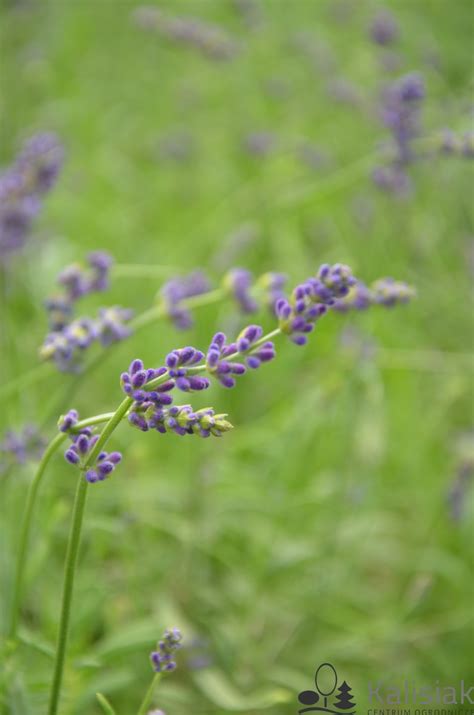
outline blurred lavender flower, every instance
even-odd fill
[[[376,280],[369,288],[362,281],[357,281],[350,289],[349,293],[344,297],[336,301],[332,308],[340,312],[346,312],[350,310],[363,310],[375,305],[382,305],[386,307],[392,307],[396,305],[409,302],[416,294],[415,290],[404,282],[398,281],[392,278],[389,277]]]
[[[89,266],[89,270],[84,269],[80,264],[72,264],[63,269],[58,276],[58,283],[63,286],[66,292],[66,298],[71,304],[83,297],[94,292],[102,292],[108,289],[109,285],[109,277],[110,269],[113,263],[113,259],[111,255],[104,251],[96,251],[88,254],[87,261]]]
[[[99,317],[95,324],[96,335],[102,346],[107,347],[112,344],[123,340],[131,335],[132,331],[127,324],[132,318],[134,314],[133,309],[123,308],[117,305],[111,307],[99,309]]]
[[[372,284],[371,288],[373,295],[373,303],[380,304],[390,307],[408,302],[415,296],[415,290],[403,282],[397,281],[390,277],[377,280]]]
[[[329,97],[337,103],[352,106],[358,105],[360,101],[360,93],[357,87],[350,81],[342,77],[338,77],[330,80],[326,86],[326,90]]]
[[[27,241],[35,218],[41,210],[42,198],[54,185],[63,163],[63,149],[55,135],[46,133],[34,136],[24,144],[21,152],[10,168],[0,174],[0,261],[5,261],[14,253],[22,249]]]
[[[35,425],[30,424],[25,426],[18,431],[9,430],[5,432],[3,440],[0,444],[0,474],[10,465],[16,463],[23,464],[30,460],[36,460],[41,457],[46,445],[46,442]]]
[[[52,360],[61,372],[76,372],[80,370],[85,351],[94,343],[98,341],[105,347],[124,339],[131,334],[131,330],[126,324],[133,315],[133,311],[116,306],[99,310],[99,317],[95,320],[86,317],[73,320],[69,323],[60,325],[47,334],[40,351],[40,357],[46,360]]]
[[[284,297],[284,288],[287,282],[287,277],[284,273],[268,272],[261,275],[257,281],[256,285],[257,289],[261,290],[263,294],[263,302],[273,315],[275,315],[275,307],[278,300]]]
[[[397,40],[399,35],[399,27],[392,14],[387,10],[381,10],[374,18],[370,28],[370,37],[375,43],[383,46],[391,44]]]
[[[474,157],[474,132],[467,132],[462,135],[456,133],[449,129],[445,129],[440,133],[439,144],[439,149],[440,153],[457,157],[472,158]]]
[[[165,283],[160,291],[165,311],[167,315],[178,329],[187,329],[193,325],[193,321],[191,313],[181,302],[187,298],[207,293],[211,287],[209,282],[205,275],[200,271],[195,271],[185,276],[172,279]]]
[[[407,196],[411,193],[412,187],[412,183],[410,178],[402,166],[394,164],[376,167],[372,172],[372,178],[375,185],[380,189],[387,193],[399,196]]]
[[[418,135],[420,127],[420,104],[425,96],[425,88],[423,78],[418,73],[412,73],[401,78],[390,85],[385,92],[381,114],[383,123],[391,130],[397,150],[397,161],[402,164],[409,162],[413,157],[411,145],[412,140]]]
[[[190,161],[194,155],[196,149],[194,136],[191,133],[184,130],[175,130],[162,137],[159,144],[159,155],[161,159],[170,160],[180,163],[185,163]]]
[[[187,17],[167,16],[155,6],[143,6],[137,8],[133,13],[133,18],[139,27],[145,30],[159,32],[170,40],[198,50],[211,59],[222,60],[232,59],[238,50],[236,42],[232,39],[218,26],[206,23],[196,18]]]
[[[223,283],[224,288],[232,295],[242,312],[247,313],[257,312],[258,308],[258,303],[251,294],[253,280],[252,275],[249,271],[239,268],[232,269],[224,276]]]
[[[157,644],[157,650],[151,653],[150,658],[154,672],[168,672],[176,669],[176,663],[174,660],[176,650],[181,648],[182,635],[178,628],[173,628],[165,631],[162,637]]]
[[[122,459],[122,453],[101,451],[98,456],[95,464],[85,469],[84,465],[90,453],[99,439],[99,435],[94,435],[92,428],[84,428],[78,431],[74,431],[80,416],[76,410],[72,409],[58,419],[58,429],[62,432],[68,434],[72,443],[66,450],[64,454],[65,458],[69,463],[82,469],[84,468],[84,477],[90,483],[96,483],[104,480],[110,476]]]
[[[252,132],[246,135],[243,139],[243,147],[246,151],[246,152],[255,157],[263,158],[269,155],[274,150],[276,143],[276,137],[270,132],[259,131],[261,132]]]
[[[450,515],[453,521],[460,522],[463,515],[466,497],[469,487],[474,479],[474,459],[467,459],[459,464],[455,479],[448,491],[447,495],[447,499]]]

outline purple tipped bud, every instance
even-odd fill
[[[130,365],[129,370],[130,375],[134,375],[136,373],[142,370],[143,370],[143,361],[139,359],[136,359],[132,361]]]
[[[112,463],[114,465],[116,465],[121,462],[122,458],[122,454],[119,452],[113,452],[108,455],[108,461]]]
[[[76,465],[80,462],[80,458],[78,454],[71,448],[66,451],[64,456],[68,462],[74,465]]]
[[[96,483],[99,479],[99,477],[97,473],[94,469],[91,469],[86,472],[85,476],[86,480],[90,483]]]
[[[100,477],[104,477],[110,474],[114,469],[114,465],[112,462],[108,461],[104,461],[98,465],[97,472],[99,476]]]

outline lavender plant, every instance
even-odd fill
[[[228,342],[224,332],[214,335],[206,354],[191,346],[172,350],[159,367],[146,368],[140,359],[135,359],[120,377],[120,385],[125,397],[114,412],[80,420],[78,412],[72,408],[58,420],[59,433],[46,449],[29,492],[21,536],[13,606],[11,637],[15,637],[21,599],[24,564],[35,498],[50,458],[68,437],[71,443],[65,451],[65,460],[79,471],[67,550],[58,639],[48,715],[57,715],[67,646],[74,581],[88,486],[102,482],[111,476],[123,457],[118,451],[107,452],[105,448],[115,430],[124,419],[142,432],[154,431],[164,434],[172,432],[178,436],[195,435],[205,438],[211,436],[219,437],[233,428],[225,414],[218,414],[210,407],[194,410],[190,404],[174,405],[175,391],[190,393],[207,389],[213,377],[224,387],[233,388],[236,384],[236,378],[273,360],[276,354],[273,338],[286,334],[295,345],[304,345],[318,320],[333,309],[360,307],[359,302],[351,297],[353,291],[357,295],[363,284],[353,276],[350,268],[341,264],[323,264],[316,273],[294,289],[288,298],[275,296],[274,291],[281,295],[282,279],[272,274],[262,282],[276,301],[271,307],[279,326],[266,334],[260,325],[249,325],[232,341]],[[414,294],[411,288],[390,278],[374,284],[368,293],[367,305],[378,304],[390,306],[409,300]],[[230,290],[238,292],[238,301],[248,307],[249,275],[234,272]],[[173,663],[166,648],[160,655],[160,648],[152,659],[156,667],[165,668]],[[104,425],[100,432],[95,431],[100,424]],[[74,289],[74,295],[83,291]]]
[[[0,263],[8,261],[12,255],[20,251],[28,241],[34,221],[41,211],[44,196],[53,188],[61,170],[64,157],[64,150],[57,137],[50,132],[33,136],[24,143],[21,151],[11,166],[0,174]]]

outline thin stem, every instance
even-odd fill
[[[72,601],[72,595],[84,512],[88,487],[88,483],[81,472],[78,478],[67,551],[66,557],[62,600],[57,647],[48,713],[50,715],[57,715],[63,675],[64,665],[69,629],[69,624]]]
[[[34,477],[29,486],[23,518],[21,525],[15,578],[13,592],[9,636],[12,640],[16,638],[23,587],[26,555],[30,539],[33,514],[38,492],[41,483],[47,466],[51,458],[68,436],[64,433],[58,433],[47,447],[41,459]],[[77,432],[84,427],[97,425],[111,419],[115,413],[105,413],[80,421],[73,431]]]
[[[81,470],[79,477],[74,505],[65,564],[65,571],[57,650],[56,654],[48,715],[56,715],[60,696],[68,637],[75,573],[87,492],[88,483],[83,474],[90,466],[94,464],[102,448],[127,412],[133,401],[132,399],[127,397],[122,402],[115,412],[111,414],[99,437],[96,444],[90,453]]]
[[[154,676],[150,685],[146,693],[139,709],[137,715],[146,715],[149,707],[152,701],[154,691],[161,679],[163,673],[157,672]]]
[[[52,365],[44,362],[36,366],[26,373],[15,378],[9,382],[3,384],[0,388],[0,397],[3,399],[7,397],[19,389],[23,389],[32,385],[46,377],[52,374]]]
[[[116,713],[114,709],[108,700],[104,695],[100,693],[96,693],[96,697],[103,711],[106,715],[116,715]]]

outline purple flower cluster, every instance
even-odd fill
[[[474,131],[467,132],[462,135],[459,135],[449,129],[444,129],[440,137],[439,148],[440,152],[445,155],[457,156],[467,158],[474,158]]]
[[[71,409],[67,414],[60,417],[58,423],[58,427],[61,432],[67,433],[73,444],[67,448],[64,455],[66,460],[71,464],[84,469],[84,475],[86,480],[90,483],[95,483],[103,481],[111,475],[117,465],[122,459],[122,455],[118,452],[111,452],[101,451],[98,456],[94,464],[86,469],[84,466],[91,452],[100,437],[93,434],[92,428],[88,427],[74,431],[79,420],[79,416],[77,410]]]
[[[200,351],[192,347],[184,347],[186,348],[176,349],[168,354],[165,361],[169,376],[174,379],[175,384],[177,388],[185,392],[192,391],[200,391],[209,387],[209,380],[206,378],[189,374],[189,369],[198,364],[204,358],[204,354]]]
[[[347,296],[336,301],[332,308],[340,312],[346,312],[350,310],[363,310],[375,305],[381,305],[389,307],[409,302],[415,295],[415,290],[404,282],[398,281],[392,278],[388,277],[376,281],[369,287],[359,280],[352,286]]]
[[[52,189],[63,163],[63,148],[54,134],[46,133],[34,136],[24,144],[21,152],[11,167],[0,175],[0,261],[4,261],[23,248],[28,239],[34,220],[41,210],[43,196]]]
[[[349,268],[342,264],[323,264],[319,269],[317,275],[309,278],[293,290],[290,300],[283,298],[277,301],[276,309],[280,330],[289,337],[297,345],[304,345],[307,341],[307,334],[311,332],[319,318],[327,312],[328,307],[334,306],[337,300],[347,295],[350,289],[356,282]]]
[[[27,425],[18,431],[14,431],[10,430],[5,432],[3,441],[0,444],[0,474],[12,463],[22,464],[30,460],[35,460],[41,457],[46,443],[35,425]]]
[[[374,18],[370,28],[370,36],[374,43],[382,46],[386,46],[396,41],[399,35],[399,28],[397,23],[391,13],[386,10],[382,10]]]
[[[210,283],[204,274],[200,271],[196,271],[186,276],[172,279],[164,284],[161,290],[161,294],[165,310],[167,315],[178,329],[185,329],[190,328],[193,324],[193,320],[190,312],[182,302],[188,298],[206,293],[210,290]]]
[[[285,297],[284,289],[287,282],[287,277],[285,274],[276,272],[268,272],[261,275],[256,284],[258,290],[262,291],[263,295],[263,302],[273,315],[275,315],[275,307],[278,300]]]
[[[263,334],[263,329],[257,325],[250,325],[241,332],[234,343],[227,344],[225,334],[221,332],[215,334],[206,355],[206,367],[209,373],[217,379],[224,387],[231,388],[236,384],[235,377],[246,373],[246,366],[252,369],[257,369],[262,363],[271,361],[275,356],[275,349],[272,341],[266,341],[262,344],[259,342]],[[233,359],[233,358],[244,358],[246,365]]]
[[[113,260],[110,254],[100,251],[88,254],[88,270],[77,264],[70,265],[59,274],[58,281],[63,288],[63,293],[48,299],[45,303],[49,319],[50,331],[47,335],[40,350],[40,356],[47,360],[53,360],[60,371],[67,372],[75,372],[79,370],[84,352],[95,342],[99,342],[104,348],[131,335],[131,328],[127,325],[133,316],[133,310],[116,306],[99,309],[98,317],[94,319],[85,317],[73,319],[75,305],[78,300],[91,293],[104,291],[108,288],[110,270]]]
[[[425,88],[423,78],[418,73],[412,73],[401,78],[390,85],[385,91],[381,113],[382,121],[391,131],[396,150],[396,156],[389,166],[375,168],[373,175],[373,179],[377,186],[383,190],[398,193],[406,193],[409,187],[409,180],[405,172],[404,168],[414,157],[412,142],[420,132],[420,105],[425,96]]]
[[[188,46],[201,52],[208,58],[220,60],[227,60],[232,58],[237,50],[237,45],[221,28],[191,17],[177,17],[167,16],[158,8],[150,6],[143,6],[136,9],[133,16],[136,22],[141,28],[159,32],[172,41]]]
[[[182,634],[178,628],[172,628],[165,631],[162,637],[157,644],[157,650],[151,653],[150,658],[154,672],[169,672],[176,669],[176,662],[174,661],[175,651],[181,648]]]
[[[99,342],[103,347],[107,347],[113,343],[124,339],[131,334],[131,329],[126,325],[133,315],[133,310],[113,306],[108,308],[100,309],[98,318],[94,320],[89,318],[78,318],[65,325],[60,329],[52,330],[46,337],[40,350],[40,356],[46,360],[53,360],[59,370],[63,372],[76,372],[80,370],[84,353],[94,342]]]
[[[194,411],[191,405],[172,406],[167,408],[144,402],[146,403],[136,404],[129,416],[130,423],[142,431],[155,430],[163,434],[170,432],[183,436],[188,434],[206,438],[212,435],[218,437],[233,428],[232,424],[227,420],[227,414],[216,414],[212,408],[202,408]]]

